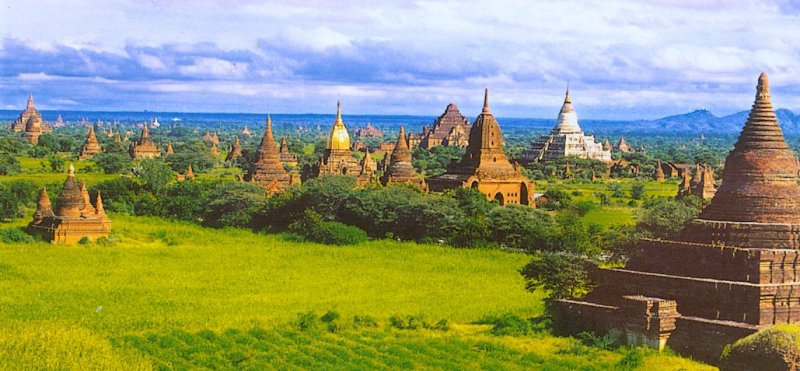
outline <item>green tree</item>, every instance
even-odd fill
[[[641,211],[638,217],[637,226],[641,231],[644,231],[654,238],[669,239],[677,236],[687,222],[697,217],[701,208],[701,203],[697,197],[686,197],[682,200],[668,199],[660,199],[649,205]]]
[[[0,184],[0,221],[4,221],[22,216],[21,212],[22,210],[20,201],[12,191],[5,185]]]
[[[0,155],[0,175],[14,175],[19,173],[22,171],[22,167],[20,163],[16,157],[12,155]]]
[[[105,174],[114,174],[119,173],[126,169],[130,169],[132,163],[128,154],[117,152],[105,152],[96,155],[93,159],[96,165],[102,169]]]
[[[633,184],[631,188],[631,198],[635,200],[639,200],[643,198],[645,194],[645,184],[640,182],[636,182],[638,183]]]
[[[136,170],[136,174],[142,181],[145,189],[154,193],[161,193],[171,181],[175,179],[175,175],[170,167],[162,161],[158,159],[145,159],[147,160],[142,160]]]

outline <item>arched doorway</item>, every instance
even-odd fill
[[[471,187],[473,189],[478,189],[479,182],[476,180],[472,182]]]
[[[502,206],[505,204],[503,194],[500,192],[499,192],[494,196],[494,200],[498,201],[498,203]]]
[[[523,182],[521,183],[520,192],[520,204],[523,205],[529,205],[529,197],[527,185]]]

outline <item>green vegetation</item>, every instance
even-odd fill
[[[738,340],[734,343],[725,347],[721,359],[721,368],[728,370],[740,369],[746,367],[750,369],[789,369],[795,366],[800,353],[800,326],[784,324],[771,326],[761,330],[756,333]]]

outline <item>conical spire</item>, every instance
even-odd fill
[[[169,142],[165,152],[167,154],[172,154],[174,153],[174,149],[171,143],[172,142]]]
[[[491,114],[491,112],[489,106],[488,92],[488,88],[489,87],[485,88],[485,93],[483,107],[482,113],[485,114]]]
[[[341,102],[337,101],[337,115],[328,137],[327,149],[331,150],[350,151],[350,138],[341,116]]]
[[[37,209],[34,214],[34,222],[39,222],[45,217],[54,216],[51,203],[47,191],[45,187],[43,187],[38,202]]]
[[[143,129],[141,133],[140,140],[142,142],[149,138],[149,131],[147,123],[146,122],[143,126]]]
[[[245,178],[248,181],[254,181],[266,185],[274,181],[284,182],[288,182],[288,176],[280,160],[280,155],[276,144],[274,140],[271,117],[268,115],[266,122],[264,136],[256,152],[255,161],[251,166]]]
[[[90,214],[94,214],[96,211],[92,205],[89,197],[88,190],[85,183],[85,180],[82,180],[80,187],[83,204],[82,215]]]
[[[265,140],[272,141],[270,142],[274,143],[274,139],[272,129],[272,124],[271,117],[268,113],[268,115],[266,123],[266,129],[264,139]],[[262,143],[263,145],[263,141],[262,139]]]
[[[369,149],[370,148],[366,148],[365,155],[362,161],[361,175],[368,175],[370,176],[375,172],[376,168],[374,161],[371,159],[371,155]]]
[[[81,211],[83,208],[83,200],[82,191],[75,175],[74,165],[70,165],[67,178],[62,189],[61,193],[58,198],[56,204],[56,215],[63,217],[77,217],[81,215]]]
[[[103,205],[101,196],[99,191],[97,192],[96,201],[96,214],[101,215],[105,215],[104,207]]]
[[[280,153],[287,153],[289,152],[288,148],[287,139],[285,136],[281,138],[283,139],[282,140],[280,146]]]
[[[34,109],[35,107],[35,105],[32,93],[30,93],[29,98],[27,102],[26,109]]]
[[[559,113],[556,126],[554,128],[551,133],[555,135],[565,134],[583,133],[578,123],[578,119],[577,114],[571,104],[569,89],[567,89],[566,92],[564,102]]]
[[[408,151],[409,149],[408,143],[405,134],[404,128],[402,125],[399,130],[398,140],[397,141],[395,146],[394,151],[397,151],[399,149]]]
[[[782,223],[800,224],[800,189],[797,184],[799,167],[797,158],[786,143],[772,106],[767,75],[763,72],[758,80],[755,99],[752,109],[736,144],[726,159],[722,177],[722,183],[711,203],[701,214],[700,219],[743,222]]]

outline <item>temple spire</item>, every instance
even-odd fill
[[[404,128],[405,127],[401,126],[399,132],[398,139],[395,146],[395,151],[399,149],[404,150],[409,150],[409,148],[407,140],[405,134]]]
[[[485,93],[483,107],[482,113],[487,114],[491,114],[490,108],[489,107],[488,88],[485,88]]]
[[[34,109],[35,107],[34,101],[32,93],[30,93],[26,108],[29,109]]]
[[[564,103],[567,104],[567,103],[571,103],[570,92],[568,87],[566,90],[566,91]]]
[[[34,221],[37,222],[41,221],[45,217],[50,216],[54,216],[54,213],[52,209],[52,205],[45,187],[43,187],[40,196],[37,207],[37,209],[34,214]]]
[[[341,99],[337,100],[337,116],[335,121],[336,123],[340,123],[343,121],[341,115]]]
[[[104,207],[102,201],[101,194],[100,196],[100,191],[97,192],[96,201],[96,214],[103,215],[105,215]]]

